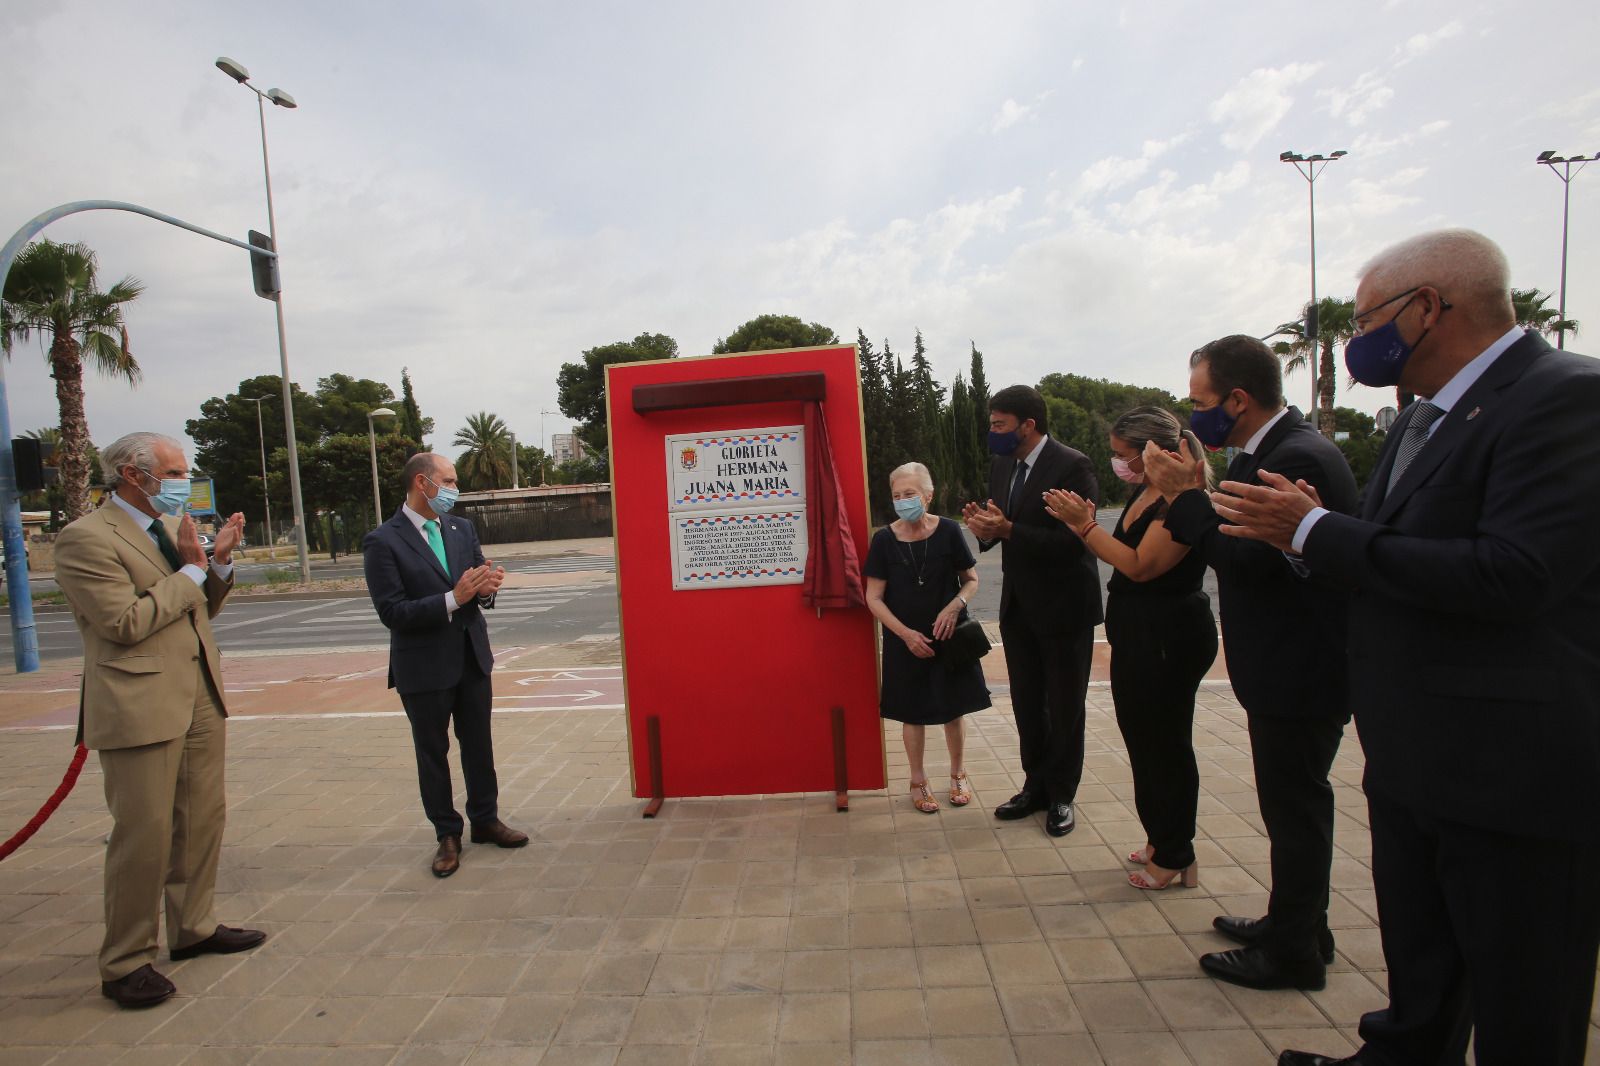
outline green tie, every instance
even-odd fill
[[[448,575],[449,571],[438,520],[426,520],[423,524],[424,531],[429,544],[444,571]]]
[[[149,526],[149,530],[155,538],[157,545],[163,556],[175,572],[181,569],[183,564],[174,544],[163,523],[159,518],[153,520]]]

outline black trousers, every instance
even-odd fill
[[[1208,597],[1199,592],[1186,596],[1111,594],[1106,608],[1106,634],[1112,650],[1110,674],[1117,721],[1126,745],[1133,774],[1136,811],[1154,853],[1151,862],[1166,869],[1184,869],[1196,860],[1193,848],[1199,781],[1192,739],[1195,698],[1199,683],[1217,655],[1218,639]]]
[[[1361,1018],[1362,1061],[1383,1066],[1461,1064],[1472,1028],[1478,1066],[1539,1063],[1543,1066],[1578,1066],[1584,1061],[1600,936],[1600,851],[1588,844],[1507,835],[1435,818],[1369,789],[1368,799],[1373,847],[1373,871],[1390,995],[1389,1007]]]
[[[453,719],[467,795],[467,817],[474,826],[492,822],[498,818],[498,789],[491,733],[492,683],[469,650],[460,680],[451,688],[400,695],[411,726],[417,761],[420,791],[425,813],[434,826],[438,838],[463,835],[463,818],[454,805],[454,793],[448,760],[450,723]]]
[[[999,622],[1027,791],[1056,803],[1072,803],[1081,779],[1084,752],[1085,700],[1093,648],[1093,626],[1084,626],[1040,633],[1027,623],[1019,611]]]
[[[1332,855],[1334,800],[1328,774],[1343,733],[1343,722],[1334,718],[1302,715],[1280,716],[1252,713],[1246,708],[1259,807],[1269,836],[1271,879],[1267,928],[1259,942],[1270,954],[1287,959],[1307,958],[1332,941],[1326,930]]]

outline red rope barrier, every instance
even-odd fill
[[[7,841],[0,845],[0,861],[4,860],[35,834],[55,811],[74,787],[89,752],[83,744],[79,744],[63,779],[55,791],[27,824]]]

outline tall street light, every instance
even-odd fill
[[[1564,184],[1562,242],[1560,278],[1558,337],[1558,349],[1564,349],[1564,340],[1566,319],[1565,306],[1567,266],[1568,225],[1568,211],[1570,203],[1570,182],[1573,175],[1572,164],[1577,163],[1579,173],[1590,162],[1600,159],[1600,151],[1593,156],[1578,155],[1566,157],[1557,156],[1554,150],[1541,152],[1536,159],[1536,163],[1547,166]]]
[[[295,526],[295,536],[302,582],[310,583],[311,575],[298,463],[298,459],[292,400],[292,387],[287,355],[286,340],[281,292],[274,292],[269,297],[275,305],[280,357],[290,488]],[[277,106],[291,109],[298,106],[292,96],[281,89],[272,88],[264,92],[249,84],[250,75],[246,68],[228,57],[218,57],[215,65],[227,75],[257,95],[262,144],[263,164],[269,220],[269,235],[273,251],[277,250],[275,220],[263,104],[269,100]]]
[[[367,417],[369,429],[369,442],[371,458],[371,468],[373,484],[376,524],[381,525],[383,521],[381,498],[374,429],[373,424],[373,418],[378,416],[392,417],[397,413],[387,408],[379,408],[368,412]]]
[[[258,416],[258,434],[260,438],[260,448],[264,510],[264,530],[266,537],[266,545],[270,553],[273,547],[271,524],[270,500],[267,479],[267,469],[261,403],[269,397],[240,397],[242,399],[256,404]]]
[[[1316,179],[1329,163],[1348,154],[1346,150],[1335,151],[1326,156],[1315,154],[1308,157],[1290,150],[1280,153],[1280,162],[1290,163],[1308,181],[1310,212],[1310,259],[1311,297],[1303,336],[1308,346],[1307,362],[1310,372],[1312,391],[1311,412],[1320,433],[1320,408],[1318,332],[1319,328],[1316,281],[1315,213],[1314,187]]]

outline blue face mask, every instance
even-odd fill
[[[892,504],[899,518],[909,523],[918,521],[925,515],[926,511],[921,495],[915,497],[895,499]]]
[[[1010,431],[1003,432],[989,431],[988,436],[988,446],[991,453],[1000,456],[1008,456],[1013,455],[1021,444],[1022,436],[1021,423],[1018,428]]]
[[[1345,344],[1345,363],[1350,375],[1361,384],[1378,387],[1399,385],[1406,363],[1432,329],[1425,329],[1414,346],[1403,339],[1396,323],[1399,317],[1415,298],[1413,294],[1389,322],[1374,330],[1353,337]],[[1441,312],[1453,306],[1440,299]]]
[[[437,491],[436,495],[428,498],[429,507],[437,514],[443,515],[449,513],[459,498],[459,491],[455,488],[439,485],[423,474],[424,479],[434,486]]]
[[[1210,409],[1192,411],[1190,419],[1190,427],[1201,443],[1207,447],[1215,449],[1223,447],[1236,424],[1238,417],[1227,414],[1225,407],[1226,398]]]
[[[146,493],[155,509],[166,515],[177,515],[184,510],[191,495],[192,479],[158,479],[147,471],[142,471],[146,476],[159,483],[159,491],[154,494]]]

